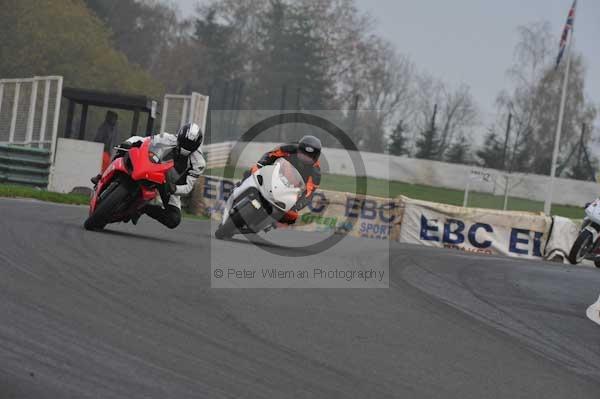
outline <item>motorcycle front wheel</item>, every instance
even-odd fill
[[[572,247],[570,252],[568,256],[568,260],[573,264],[577,264],[582,262],[588,254],[592,251],[594,246],[594,242],[592,233],[586,230],[580,231],[580,233]]]
[[[125,201],[129,194],[129,190],[127,186],[119,182],[114,182],[115,186],[107,188],[110,190],[97,206],[94,212],[88,217],[84,223],[84,228],[87,230],[102,230],[109,222],[115,210]]]
[[[220,239],[218,240],[228,239],[232,237],[233,237],[237,228],[234,222],[233,223],[233,219],[230,215],[225,222],[226,223],[221,223],[215,232],[215,238]]]

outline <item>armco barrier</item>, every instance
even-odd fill
[[[40,149],[17,146],[0,146],[0,182],[26,185],[43,188],[47,188],[50,171],[51,162],[50,151]]]
[[[301,212],[298,222],[289,229],[305,231],[338,232],[344,231],[353,236],[370,238],[399,240],[400,224],[402,218],[403,206],[397,200],[368,196],[358,196],[353,194],[322,190],[317,190],[308,206]],[[233,190],[235,182],[218,177],[210,176],[203,176],[199,180],[189,204],[190,211],[195,214],[208,216],[216,220],[220,220],[225,202]]]

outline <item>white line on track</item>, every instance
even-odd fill
[[[593,304],[588,308],[586,313],[588,318],[594,322],[598,324],[600,324],[600,297],[597,302]]]

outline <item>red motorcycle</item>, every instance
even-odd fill
[[[102,230],[107,224],[128,221],[148,203],[154,200],[159,196],[164,204],[168,203],[169,195],[164,185],[168,181],[176,181],[174,165],[174,146],[154,142],[151,138],[146,138],[135,146],[130,148],[116,147],[121,156],[114,159],[104,172],[96,186],[90,202],[89,215],[84,224],[86,230]]]

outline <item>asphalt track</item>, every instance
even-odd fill
[[[210,223],[188,220],[173,232],[143,217],[138,227],[117,224],[104,233],[87,232],[80,227],[86,212],[85,208],[0,199],[0,398],[487,398],[600,398],[600,326],[587,319],[584,312],[600,295],[600,272],[595,269],[476,256],[393,244],[389,251],[391,266],[390,289],[250,289],[224,290],[210,289]],[[347,238],[321,259],[325,262],[343,259],[381,261],[382,242]],[[244,260],[263,251],[241,240],[212,244]],[[284,232],[273,236],[280,240],[305,241],[302,233]]]

